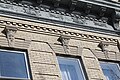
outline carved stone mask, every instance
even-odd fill
[[[5,34],[8,41],[8,45],[11,46],[13,45],[14,37],[15,34],[18,28],[17,27],[7,26],[6,26],[3,32],[5,33],[3,34]]]

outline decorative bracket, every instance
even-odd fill
[[[101,7],[100,12],[100,16],[103,17],[107,9],[106,7]]]
[[[107,48],[109,45],[109,44],[101,41],[98,46],[100,49],[101,47],[101,49],[104,53],[106,58],[110,58],[108,56],[108,52]]]
[[[69,48],[68,44],[69,44],[70,37],[66,36],[60,36],[58,39],[59,43],[60,41],[64,49],[65,53],[69,53]]]
[[[12,47],[14,42],[14,36],[18,29],[17,27],[7,26],[6,26],[4,30],[4,34],[5,34],[8,41],[9,48],[10,47]]]
[[[74,10],[76,5],[77,5],[78,0],[71,0],[70,10],[73,11]]]
[[[87,5],[85,13],[88,14],[90,13],[92,6],[92,4],[87,3]]]

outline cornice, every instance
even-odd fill
[[[32,17],[33,17],[37,19],[38,21],[40,18],[44,18],[46,19],[58,21],[70,23],[75,24],[88,25],[90,24],[86,24],[89,23],[91,20],[93,25],[91,25],[89,26],[94,27],[99,26],[96,28],[99,28],[111,30],[117,30],[115,25],[111,25],[116,23],[115,21],[117,19],[119,18],[118,14],[120,14],[120,10],[119,5],[120,3],[110,1],[100,0],[71,0],[69,7],[70,8],[69,10],[71,11],[67,11],[58,9],[56,9],[61,7],[59,5],[61,0],[55,0],[53,1],[54,5],[53,7],[55,8],[50,8],[50,6],[45,7],[41,6],[41,5],[43,1],[44,0],[37,0],[37,3],[40,5],[37,7],[30,5],[24,4],[17,2],[19,3],[15,3],[14,0],[8,1],[10,0],[0,0],[0,10],[2,14],[7,14],[8,16],[14,14],[16,14],[16,16],[21,15],[22,17],[29,16],[25,18]],[[83,12],[82,12],[78,10],[78,12],[74,12],[78,3],[84,3],[84,7],[87,7],[85,8],[84,8]],[[93,12],[96,12],[93,17],[93,15],[88,16],[92,10],[94,10],[93,8],[94,6],[97,10]],[[108,17],[115,19],[115,20],[109,20],[108,19],[110,18]],[[107,21],[111,22],[111,24],[110,25]],[[88,15],[83,15],[83,13],[86,14]],[[110,15],[108,16],[103,16],[105,15]],[[116,15],[115,12],[115,11],[117,11]],[[119,26],[117,24],[117,27]],[[107,14],[108,13],[110,14]],[[96,15],[98,16],[95,16]],[[116,17],[113,17],[114,16]],[[118,24],[118,22],[117,23]]]
[[[73,8],[73,11],[75,7],[74,7],[78,2],[90,3],[90,4],[93,4],[98,6],[104,6],[105,7],[111,8],[116,10],[120,10],[119,6],[120,7],[119,3],[120,4],[120,2],[116,2],[111,0],[71,0],[71,2],[70,3],[72,4],[69,6],[72,11],[71,7]],[[15,1],[15,0],[11,0],[11,2],[10,2],[10,0],[0,0],[1,2],[8,3],[8,4],[20,5],[20,6],[25,6],[23,4],[17,4],[12,1]],[[61,0],[55,0],[53,2],[54,3],[54,7],[58,7],[60,3]],[[42,4],[43,0],[36,0],[36,1],[40,5]],[[21,2],[22,0],[20,0]],[[19,1],[19,0],[18,1]],[[52,0],[51,0],[52,1]],[[66,0],[67,1],[67,0]],[[12,2],[12,3],[11,3]]]
[[[106,8],[102,7],[100,9],[100,13],[101,11],[100,16],[102,18],[98,18],[94,15],[86,15],[86,16],[81,14],[80,12],[75,12],[73,11],[72,13],[61,11],[63,10],[56,9],[52,9],[45,7],[36,7],[29,5],[18,3],[18,4],[14,2],[6,1],[5,1],[1,3],[0,1],[0,10],[1,12],[0,13],[2,14],[10,16],[9,15],[17,14],[14,16],[19,16],[20,14],[20,17],[30,18],[35,19],[39,21],[40,19],[44,19],[56,21],[63,23],[69,23],[77,25],[89,26],[94,28],[98,28],[99,30],[99,28],[107,30],[114,30],[114,28],[110,25],[108,23],[108,19],[110,18],[104,17],[104,13],[106,10]],[[93,5],[92,4],[88,4],[85,12],[87,13],[85,14],[89,14],[91,9]],[[74,1],[72,2],[73,6],[73,8],[72,6],[73,10],[76,3],[75,4],[73,4],[74,3]]]
[[[80,11],[79,13],[74,12],[76,13],[72,12],[74,13],[71,13],[62,11],[58,9],[59,10],[55,9],[52,9],[45,7],[40,6],[42,7],[35,7],[31,5],[29,5],[18,3],[7,1],[3,1],[2,3],[5,3],[0,5],[2,6],[0,6],[0,7],[4,9],[7,11],[16,12],[16,13],[20,12],[18,13],[30,14],[35,16],[36,15],[38,17],[41,15],[37,13],[40,11],[49,12],[50,13],[62,15],[72,17],[83,19],[90,20],[91,21],[95,21],[105,23],[108,21],[105,19],[98,19],[94,16],[93,15],[89,16],[85,16],[81,15]],[[6,10],[7,8],[9,10]],[[6,4],[7,5],[3,5],[5,4]]]
[[[120,12],[120,2],[116,2],[111,0],[110,1],[106,0],[82,0],[82,2],[90,3],[95,5],[107,7],[112,9],[119,10]]]
[[[93,35],[87,34],[76,32],[69,31],[65,30],[57,29],[45,27],[44,25],[39,25],[41,26],[37,25],[39,26],[30,25],[22,23],[13,22],[1,20],[0,21],[1,28],[3,26],[13,26],[19,28],[19,30],[23,29],[22,30],[24,29],[26,32],[28,29],[32,31],[30,32],[34,31],[33,32],[35,31],[47,33],[53,34],[57,34],[58,36],[63,35],[65,35],[71,37],[71,38],[74,37],[85,40],[90,40],[100,42],[101,41],[106,42],[113,45],[117,45],[118,41],[117,39],[110,38],[97,36]]]

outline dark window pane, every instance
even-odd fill
[[[5,51],[0,51],[0,66],[1,70],[0,68],[0,73],[2,77],[8,77],[23,78],[28,78],[26,64],[25,57],[24,53],[11,52]]]

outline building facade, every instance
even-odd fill
[[[120,2],[117,0],[0,0],[0,80],[58,80],[120,80],[120,70],[119,66],[120,62]]]

